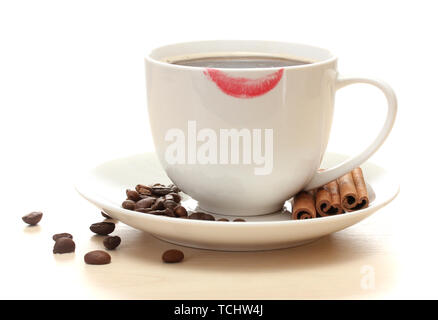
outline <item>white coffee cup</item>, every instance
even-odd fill
[[[145,58],[149,117],[156,151],[161,163],[171,180],[185,192],[199,202],[199,207],[205,211],[230,215],[249,216],[270,213],[281,209],[285,201],[301,190],[309,190],[323,185],[359,166],[371,156],[382,144],[391,130],[396,116],[397,104],[394,92],[387,84],[379,80],[359,77],[341,77],[337,71],[337,57],[325,49],[300,44],[265,41],[201,41],[164,46],[154,50]],[[373,143],[358,155],[334,167],[318,172],[319,167],[327,146],[333,117],[335,92],[339,89],[353,83],[366,83],[377,87],[385,94],[388,104],[387,118],[382,129]],[[208,68],[176,65],[168,61],[193,57],[230,55],[234,54],[278,56],[312,62],[308,64],[278,68]]]

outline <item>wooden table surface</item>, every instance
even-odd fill
[[[313,299],[430,297],[435,292],[415,291],[416,280],[433,281],[430,270],[435,267],[418,258],[419,252],[414,252],[417,244],[406,238],[406,225],[400,217],[402,212],[402,195],[387,207],[359,224],[301,247],[263,252],[219,252],[181,247],[158,240],[150,235],[118,222],[114,233],[122,238],[122,245],[112,253],[112,264],[100,266],[85,265],[83,255],[90,250],[103,248],[102,237],[93,235],[88,228],[91,223],[104,220],[96,208],[78,196],[73,189],[68,189],[61,198],[51,201],[49,206],[38,208],[44,211],[44,217],[38,226],[28,227],[21,220],[21,215],[6,215],[7,227],[3,239],[1,283],[1,298],[87,298],[158,299]],[[51,235],[61,232],[73,233],[77,248],[74,254],[53,255]],[[180,248],[185,254],[185,262],[178,264],[164,264],[161,260],[162,251],[170,248]],[[35,198],[35,202],[49,203]]]

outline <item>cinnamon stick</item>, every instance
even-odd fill
[[[301,191],[294,197],[293,202],[292,219],[295,220],[307,219],[316,218],[316,212],[314,195],[313,191],[308,192],[304,191]]]
[[[358,167],[354,169],[349,173],[337,179],[339,185],[341,200],[341,205],[344,210],[349,212],[361,209],[368,207],[369,199],[365,181],[363,175],[362,169]]]
[[[335,180],[317,189],[316,194],[316,208],[318,216],[322,217],[327,216],[343,213],[343,210],[341,204],[341,200],[339,188],[337,180]]]

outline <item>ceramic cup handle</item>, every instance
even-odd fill
[[[336,90],[340,89],[346,86],[357,83],[363,83],[372,85],[380,89],[384,94],[387,100],[388,108],[386,120],[380,132],[374,141],[363,151],[359,154],[334,167],[321,172],[317,172],[310,182],[305,188],[305,190],[310,190],[321,186],[349,172],[356,167],[360,166],[363,163],[372,155],[376,152],[386,139],[392,129],[395,119],[397,111],[397,102],[395,94],[391,87],[389,85],[382,81],[374,79],[357,77],[338,77],[336,84]]]

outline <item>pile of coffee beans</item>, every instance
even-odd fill
[[[52,238],[55,242],[55,244],[53,249],[53,253],[57,254],[70,253],[75,251],[75,244],[73,240],[73,236],[71,234],[67,233],[59,233],[54,235],[53,234]]]
[[[129,210],[156,215],[161,215],[178,218],[183,218],[187,217],[187,211],[181,204],[181,196],[179,195],[180,189],[172,184],[166,186],[159,183],[151,185],[138,184],[135,188],[135,190],[126,190],[127,199],[122,203],[122,207]]]
[[[166,186],[160,183],[154,183],[156,184],[148,185],[139,184],[135,187],[135,191],[130,189],[126,190],[126,200],[122,202],[122,207],[129,210],[156,215],[161,215],[178,218],[185,218],[199,220],[212,221],[216,220],[213,215],[202,212],[189,212],[181,204],[180,189],[173,184]],[[216,221],[226,222],[230,220],[225,218],[221,218]],[[243,222],[246,220],[238,218],[232,221],[239,222]]]
[[[65,233],[62,233],[58,234],[54,234],[52,238],[55,242],[54,248],[53,249],[53,253],[55,254],[59,254],[70,253],[75,251],[75,242],[73,241],[73,237],[71,234]]]

